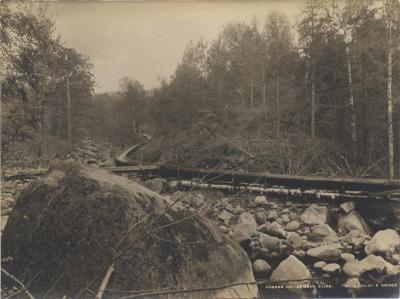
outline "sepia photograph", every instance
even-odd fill
[[[188,299],[208,299],[400,298],[400,0],[0,0],[1,240],[1,299],[113,299],[117,298]]]

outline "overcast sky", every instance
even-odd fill
[[[67,2],[53,2],[49,4],[49,12],[55,19],[57,32],[60,34],[65,46],[75,48],[81,53],[90,57],[90,61],[94,64],[94,73],[97,84],[95,92],[117,91],[120,78],[125,76],[138,80],[148,88],[157,87],[159,82],[158,77],[169,78],[173,73],[187,43],[192,40],[196,41],[200,39],[211,40],[217,36],[225,24],[236,21],[251,21],[255,15],[259,24],[263,23],[266,16],[272,11],[283,11],[288,15],[290,22],[295,23],[301,5],[301,1],[290,1],[240,2],[190,2],[186,3],[172,2],[162,3],[152,2],[148,3],[140,2],[79,2],[75,3]]]

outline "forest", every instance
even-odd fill
[[[304,2],[296,24],[291,24],[284,12],[271,12],[265,20],[254,19],[247,23],[231,23],[226,25],[215,39],[193,41],[188,44],[176,69],[170,78],[161,78],[159,87],[148,90],[134,78],[121,78],[119,92],[95,94],[92,67],[89,58],[63,45],[62,38],[56,35],[56,27],[44,8],[34,10],[18,5],[1,4],[0,19],[2,91],[1,95],[2,161],[12,166],[43,165],[55,157],[66,157],[82,139],[89,137],[106,141],[121,150],[140,142],[151,136],[140,157],[140,163],[167,162],[190,166],[300,175],[311,175],[349,177],[399,177],[400,106],[398,100],[400,89],[400,3],[394,0],[377,1],[361,0],[344,1],[332,0],[309,0]]]

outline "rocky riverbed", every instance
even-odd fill
[[[316,203],[292,201],[287,198],[269,198],[263,195],[237,194],[228,195],[212,191],[172,191],[167,182],[156,178],[142,184],[175,200],[184,208],[196,213],[203,213],[217,225],[221,231],[243,247],[251,260],[255,277],[259,281],[260,293],[265,296],[323,296],[336,297],[341,296],[374,297],[378,296],[397,297],[400,268],[399,204],[388,201],[382,202],[371,201],[347,202],[320,202]]]
[[[294,201],[287,198],[271,198],[257,194],[227,194],[217,191],[176,190],[174,184],[161,179],[153,179],[142,182],[139,178],[131,178],[152,190],[174,201],[175,208],[188,211],[192,213],[205,215],[217,225],[222,233],[243,247],[252,263],[254,275],[259,283],[260,294],[264,297],[274,296],[285,297],[317,296],[342,297],[346,296],[363,297],[398,297],[398,285],[400,269],[399,203],[388,201],[379,202],[363,200],[356,202],[310,202]],[[17,179],[3,183],[2,200],[2,226],[3,228],[18,192],[28,184],[30,180]]]

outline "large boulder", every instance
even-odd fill
[[[180,289],[198,289],[209,287],[210,289],[189,294],[191,298],[223,297],[236,298],[256,298],[258,293],[249,259],[240,246],[220,233],[217,227],[201,216],[192,214],[188,211],[176,211],[169,200],[126,178],[111,174],[104,170],[70,162],[57,162],[48,175],[33,182],[18,197],[2,236],[2,256],[11,258],[2,262],[2,267],[20,279],[26,286],[30,281],[29,291],[37,298],[43,298],[46,293],[48,298],[77,297],[94,297],[87,290],[97,292],[102,281],[107,281],[106,274],[111,273],[106,289],[124,291],[156,290],[161,288]],[[122,294],[109,292],[106,297],[118,297]],[[11,283],[10,279],[3,275],[2,284]],[[155,295],[151,297],[161,299],[162,295]],[[234,287],[225,287],[233,283]]]
[[[358,212],[353,210],[351,213],[343,215],[338,218],[338,231],[341,233],[345,233],[349,232],[353,230],[358,230],[364,234],[366,235],[370,235],[370,228]]]
[[[332,243],[334,244],[329,244],[320,246],[318,247],[312,248],[307,251],[307,255],[314,258],[321,260],[328,261],[336,261],[340,259],[342,251],[341,249],[341,245],[340,244],[336,244]]]
[[[295,256],[291,255],[288,258],[281,262],[277,268],[273,272],[271,276],[271,281],[276,281],[280,282],[288,288],[294,288],[298,287],[302,285],[306,285],[311,277],[311,274],[305,265],[298,259]]]
[[[387,229],[385,230],[379,231],[375,234],[371,240],[366,242],[365,251],[367,255],[374,253],[382,253],[388,255],[395,253],[396,248],[400,248],[400,237],[396,231],[391,229]]]
[[[352,277],[359,277],[363,274],[369,271],[375,270],[379,272],[383,272],[389,275],[396,275],[400,273],[400,266],[395,266],[384,260],[381,256],[370,255],[361,260],[353,260],[347,261],[343,267],[343,271],[345,272],[347,276]]]
[[[321,224],[326,223],[328,214],[328,210],[326,206],[320,206],[315,204],[311,204],[300,216],[300,218],[304,223],[312,225],[315,224]]]

